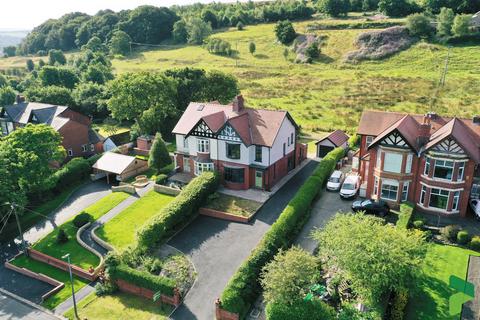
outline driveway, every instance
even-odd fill
[[[228,281],[240,265],[247,257],[276,219],[290,200],[316,167],[317,161],[311,161],[302,169],[272,197],[267,201],[257,214],[255,219],[249,224],[235,223],[203,216],[199,216],[188,226],[167,243],[187,254],[195,265],[198,275],[197,280],[186,297],[183,304],[173,313],[172,318],[184,320],[194,319],[205,320],[210,320],[214,318],[214,302],[221,294]]]
[[[84,185],[74,192],[64,204],[50,214],[52,221],[44,220],[38,223],[24,233],[25,240],[31,244],[37,241],[49,233],[54,229],[54,225],[60,225],[84,209],[110,193],[110,187],[104,182],[98,181]],[[11,270],[5,268],[3,262],[10,259],[19,252],[16,244],[12,241],[0,246],[0,287],[21,297],[36,303],[40,303],[41,296],[51,289],[51,286],[43,282],[22,275]],[[17,244],[20,241],[16,239]]]
[[[20,298],[10,294],[0,291],[0,319],[17,320],[59,320],[60,318],[47,311],[40,307],[32,304]]]

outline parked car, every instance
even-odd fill
[[[355,175],[350,175],[345,178],[345,179],[340,190],[340,196],[345,199],[353,198],[357,195],[360,185],[360,180],[359,176]]]
[[[344,179],[344,175],[341,171],[335,170],[337,171],[334,171],[328,180],[326,188],[331,191],[338,191],[340,188]]]
[[[352,208],[353,212],[363,211],[368,214],[378,215],[379,216],[384,217],[388,215],[390,211],[390,208],[386,202],[381,200],[377,201],[370,199],[365,200],[353,201]]]
[[[476,219],[479,220],[480,220],[480,199],[470,199],[469,204],[470,202],[470,206],[474,213]]]

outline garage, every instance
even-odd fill
[[[347,149],[349,136],[345,132],[341,130],[336,130],[328,135],[322,139],[316,142],[316,156],[319,158],[323,158],[331,151],[338,147],[342,147]]]

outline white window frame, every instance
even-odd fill
[[[374,192],[375,196],[378,196],[378,190],[379,182],[379,178],[375,176],[374,179]]]
[[[455,163],[453,160],[437,159],[435,159],[434,169],[433,172],[433,176],[431,176],[435,179],[447,181],[452,181],[454,175],[454,171]],[[435,173],[436,167],[447,168],[452,170],[452,173],[450,179],[438,177],[435,176]],[[451,166],[447,166],[447,162],[451,163]]]
[[[188,141],[188,137],[184,137],[183,140],[183,146],[184,150],[188,150],[189,148]]]
[[[464,179],[465,166],[466,162],[459,162],[457,177],[457,181],[463,181]]]
[[[411,173],[413,159],[413,155],[412,154],[408,154],[407,156],[405,169],[405,173]]]
[[[372,143],[374,139],[374,137],[372,136],[366,136],[366,147],[368,148]]]
[[[440,188],[431,188],[430,191],[430,198],[428,203],[428,207],[440,210],[447,211],[448,207],[448,203],[450,195],[450,191]],[[443,197],[447,197],[447,200],[445,208],[441,208],[432,206],[430,204],[432,199],[432,195],[435,195]],[[446,195],[444,194],[442,194],[442,192],[447,193]],[[438,194],[436,191],[434,190],[438,190]]]
[[[453,211],[457,211],[459,206],[460,200],[460,191],[454,191],[450,193],[453,193],[452,202],[452,209]]]
[[[421,205],[424,206],[425,199],[426,197],[427,187],[424,185],[422,185],[421,191],[420,198],[419,200]]]
[[[82,148],[82,152],[84,152],[82,153],[87,152],[87,145],[85,144],[81,146]]]
[[[196,176],[197,176],[207,171],[213,171],[214,169],[214,164],[212,163],[208,163],[196,162],[195,160],[194,165],[194,172]]]
[[[431,165],[430,164],[430,158],[428,157],[425,158],[424,175],[428,176],[429,174]]]
[[[385,152],[384,160],[383,165],[383,171],[395,173],[401,173],[403,161],[403,154],[398,153],[394,152]],[[390,164],[392,164],[392,158],[395,158],[396,162],[395,161],[396,166],[398,164],[398,166],[394,167]],[[399,165],[398,162],[398,158],[400,158],[400,160]],[[389,159],[388,160],[389,157],[393,157]]]
[[[68,156],[73,156],[73,150],[72,149],[68,149],[67,152]]]
[[[210,151],[210,140],[208,139],[197,139],[197,152],[202,153],[209,153]]]
[[[386,180],[386,179],[381,181],[380,195],[381,199],[392,201],[396,201],[398,200],[399,192],[399,186],[398,182],[394,182],[394,180]],[[396,187],[396,194],[395,199],[384,197],[383,196],[383,191],[384,189],[390,193],[390,192],[394,192],[390,189],[392,189],[392,187]]]
[[[407,201],[408,199],[409,186],[410,182],[408,181],[406,182],[404,182],[402,188],[401,201]]]
[[[378,149],[377,154],[376,164],[376,168],[381,169],[379,170],[383,169],[381,167],[381,162],[382,150],[380,149]]]

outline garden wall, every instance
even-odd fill
[[[114,281],[118,287],[120,291],[132,294],[149,300],[153,300],[153,297],[155,293],[154,291],[137,286],[122,279],[118,279]],[[172,305],[176,307],[180,305],[181,301],[181,298],[178,290],[174,290],[174,296],[169,296],[162,293],[160,299],[162,303],[166,303]]]
[[[112,186],[111,188],[112,192],[125,192],[131,194],[135,194],[136,192],[136,190],[134,186],[127,184],[126,185]]]
[[[175,196],[179,195],[181,192],[181,190],[179,189],[171,188],[163,185],[155,184],[154,187],[154,191],[156,191],[156,192],[168,195]]]
[[[247,223],[252,219],[254,215],[249,216],[251,217],[247,217],[236,215],[230,214],[226,212],[216,210],[208,208],[200,208],[199,210],[199,214],[224,220],[236,222]]]

